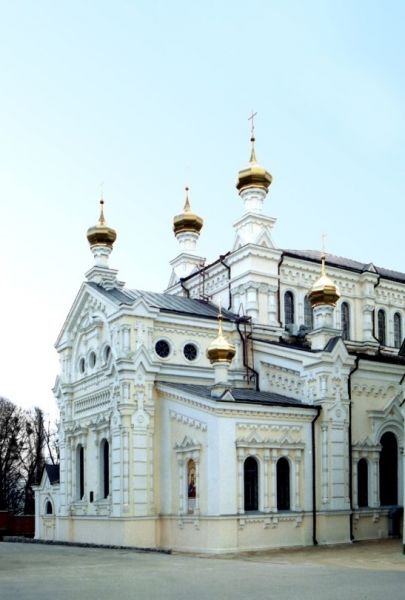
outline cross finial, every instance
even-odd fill
[[[252,112],[249,118],[247,119],[251,121],[251,136],[250,140],[252,144],[251,154],[250,159],[250,163],[255,163],[257,162],[256,158],[255,149],[255,132],[254,119],[258,112],[254,112],[252,108]]]
[[[218,323],[218,335],[223,335],[222,326],[223,315],[222,314],[222,301],[220,296],[218,303],[218,317],[217,315]]]
[[[257,112],[254,112],[252,108],[252,110],[251,114],[248,119],[249,120],[251,121],[251,141],[255,141],[255,128],[254,119],[257,114]]]
[[[321,262],[321,271],[324,276],[325,273],[325,263],[326,255],[325,246],[326,234],[327,233],[323,232],[321,237],[322,241],[322,245]]]

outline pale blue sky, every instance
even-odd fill
[[[161,291],[171,275],[168,262],[179,251],[171,230],[173,217],[182,207],[184,185],[188,184],[193,208],[206,220],[198,249],[209,261],[228,250],[233,240],[232,224],[242,213],[242,204],[234,187],[237,171],[245,165],[249,154],[248,115],[253,107],[258,113],[256,125],[258,158],[274,177],[265,212],[278,219],[273,235],[276,245],[283,248],[319,248],[321,232],[326,230],[328,252],[405,271],[403,246],[404,216],[405,110],[404,57],[405,3],[398,1],[226,1],[221,2],[61,0],[0,0],[0,217],[2,232],[0,393],[19,404],[53,407],[51,388],[58,370],[53,344],[86,271],[93,263],[85,236],[87,228],[97,220],[100,184],[103,180],[108,222],[118,230],[118,239],[110,261],[130,287]]]

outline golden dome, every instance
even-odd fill
[[[103,208],[104,204],[104,200],[102,198],[100,201],[100,215],[98,223],[94,226],[89,228],[87,232],[87,238],[89,242],[90,246],[100,245],[105,246],[112,248],[117,236],[116,231],[112,228],[107,226],[104,215],[104,211]]]
[[[340,292],[338,288],[331,278],[326,275],[325,264],[325,255],[323,255],[321,265],[321,275],[312,287],[308,295],[310,301],[312,306],[313,307],[321,305],[329,305],[334,306],[340,297]]]
[[[207,349],[207,357],[211,363],[222,362],[230,363],[235,355],[236,351],[235,346],[226,339],[223,334],[222,325],[222,318],[221,308],[218,317],[219,324],[218,329],[218,334],[216,338],[211,342]]]
[[[261,188],[267,191],[272,181],[272,175],[263,167],[257,163],[255,149],[255,138],[251,136],[252,147],[249,165],[245,168],[239,171],[236,187],[240,192],[245,189],[252,188]]]
[[[188,195],[189,188],[187,186],[185,189],[186,193],[185,202],[184,206],[183,213],[174,217],[173,222],[173,230],[175,235],[185,232],[193,232],[199,234],[202,228],[203,224],[203,219],[194,213],[192,212],[190,203]]]

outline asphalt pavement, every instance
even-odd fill
[[[345,546],[323,547],[230,555],[222,557],[208,557],[174,554],[145,553],[127,550],[19,543],[0,542],[0,600],[124,600],[128,599],[145,600],[232,600],[238,599],[265,600],[347,600],[405,600],[405,560],[400,539],[379,542],[359,543]]]

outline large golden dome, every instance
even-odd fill
[[[87,238],[90,246],[100,245],[105,246],[112,248],[113,244],[116,240],[117,234],[115,230],[107,225],[105,220],[103,207],[104,205],[104,201],[102,198],[100,201],[100,215],[98,223],[94,226],[89,228],[87,232]]]
[[[184,203],[183,213],[180,214],[174,217],[173,222],[173,230],[175,235],[185,232],[191,232],[199,234],[202,228],[203,224],[203,219],[196,214],[192,212],[190,203],[188,195],[189,188],[187,186],[185,189],[186,193],[185,204]]]
[[[340,297],[340,292],[338,288],[331,278],[326,275],[325,264],[325,256],[322,256],[321,269],[321,275],[317,281],[313,285],[308,295],[308,297],[313,307],[321,305],[329,305],[334,306]]]
[[[251,138],[252,145],[251,156],[250,155],[249,165],[245,168],[239,171],[236,187],[240,192],[245,189],[252,188],[261,188],[267,191],[272,181],[272,175],[263,167],[257,163],[255,149],[255,137]]]
[[[207,357],[211,363],[222,362],[226,363],[230,363],[235,355],[236,351],[235,346],[226,339],[223,334],[222,327],[222,321],[223,317],[221,312],[219,312],[218,317],[219,324],[217,337],[210,344],[207,349]]]

